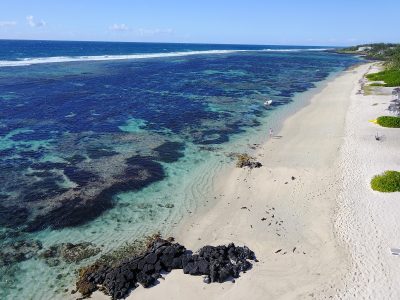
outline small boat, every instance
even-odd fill
[[[273,102],[273,101],[268,99],[264,102],[264,106],[270,106]]]
[[[391,254],[396,256],[400,256],[400,249],[396,248],[391,248],[390,251],[391,249]]]

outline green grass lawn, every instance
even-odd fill
[[[396,128],[400,128],[400,117],[388,116],[382,116],[378,118],[377,119],[377,124],[383,127]]]
[[[383,86],[390,87],[400,86],[400,70],[396,69],[389,69],[381,72],[370,74],[366,76],[369,80],[374,81],[383,81],[386,83],[384,84],[376,83],[371,85],[379,86]]]
[[[383,174],[375,176],[371,181],[371,188],[376,191],[383,192],[400,192],[400,172],[394,171],[385,171]]]

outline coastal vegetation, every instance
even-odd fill
[[[400,172],[396,171],[385,171],[384,173],[380,175],[376,175],[371,181],[371,188],[376,191],[383,192],[400,192]]]
[[[384,68],[386,69],[381,72],[376,73],[367,75],[367,78],[372,81],[380,81],[372,84],[372,85],[376,86],[380,86],[391,87],[400,86],[400,44],[391,44],[379,43],[377,44],[368,44],[351,47],[347,48],[340,49],[336,52],[346,54],[356,54],[364,56],[368,59],[379,60],[384,62]]]
[[[373,83],[370,85],[377,86],[382,86],[391,87],[400,86],[400,69],[387,69],[381,72],[369,74],[366,77],[371,81],[382,81],[385,83]]]
[[[336,51],[339,53],[348,54],[358,54],[363,56],[369,59],[381,60],[386,62],[386,64],[392,68],[400,68],[400,44],[382,43],[377,43],[375,44],[365,44],[346,48],[342,48]]]
[[[396,128],[400,128],[400,117],[388,116],[382,116],[378,118],[377,119],[377,124],[383,127]]]

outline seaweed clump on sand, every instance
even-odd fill
[[[222,282],[239,277],[240,272],[245,272],[250,269],[252,265],[249,260],[255,260],[255,256],[253,252],[246,247],[240,247],[236,246],[232,243],[227,246],[206,246],[202,248],[195,254],[188,250],[183,246],[178,243],[172,243],[173,239],[164,240],[159,235],[155,235],[148,240],[146,249],[140,254],[134,252],[130,257],[123,255],[120,260],[113,260],[109,261],[102,259],[87,267],[80,269],[79,273],[79,277],[76,283],[76,289],[85,297],[89,297],[95,290],[100,290],[114,299],[120,299],[125,297],[140,284],[146,288],[153,286],[161,276],[161,272],[169,272],[174,269],[183,269],[184,274],[197,275],[205,275],[204,282],[208,283],[215,282]]]
[[[245,153],[243,154],[237,154],[237,159],[236,166],[239,168],[249,167],[250,169],[263,167],[261,166],[263,165],[259,162],[254,160],[256,159],[252,157]]]

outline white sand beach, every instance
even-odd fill
[[[341,150],[343,177],[343,188],[338,199],[339,213],[336,226],[340,238],[348,248],[350,267],[345,278],[345,287],[338,292],[338,299],[400,299],[400,283],[399,257],[391,255],[390,248],[400,248],[400,231],[398,218],[400,213],[400,193],[381,193],[373,191],[370,187],[370,181],[373,176],[388,170],[400,170],[400,130],[395,128],[384,128],[367,121],[383,115],[391,115],[386,110],[394,96],[390,95],[392,88],[382,88],[383,95],[369,95],[365,96],[352,94],[350,106],[346,118],[345,139]],[[375,133],[383,137],[383,141],[379,142],[374,139]],[[378,72],[377,66],[373,66],[370,72]]]
[[[193,216],[174,233],[176,240],[190,249],[197,249],[207,244],[218,245],[233,242],[239,245],[246,245],[255,252],[258,260],[251,270],[241,276],[235,283],[205,284],[200,277],[184,275],[182,270],[173,270],[161,283],[151,289],[137,288],[128,299],[333,299],[400,299],[398,260],[390,254],[389,247],[400,247],[400,234],[396,219],[400,209],[399,194],[380,194],[371,190],[369,184],[371,177],[388,169],[396,168],[400,161],[396,151],[400,145],[399,133],[394,129],[383,129],[367,121],[384,114],[391,96],[365,96],[356,94],[360,87],[359,81],[372,64],[365,64],[344,72],[327,83],[326,87],[312,98],[307,106],[287,119],[278,133],[258,149],[256,157],[263,164],[263,168],[251,170],[232,167],[229,172],[218,175],[215,193],[218,198],[217,204],[206,212]],[[383,142],[377,142],[374,138],[376,131],[387,136]],[[95,299],[106,299],[104,295],[96,294]]]

